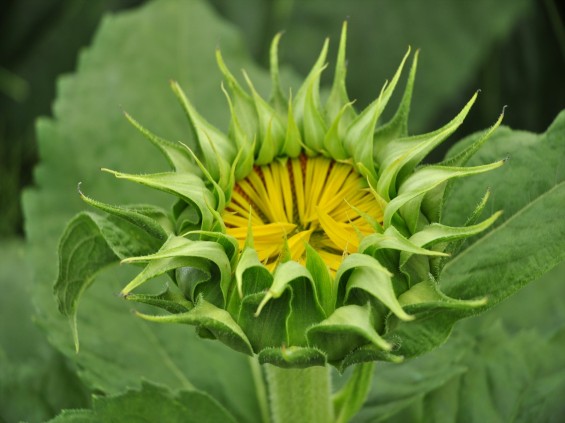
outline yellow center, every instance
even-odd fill
[[[231,201],[223,212],[223,217],[228,233],[238,240],[240,248],[244,248],[250,221],[254,243],[254,247],[260,259],[270,270],[274,269],[285,252],[295,261],[304,262],[306,242],[314,247],[332,271],[337,270],[345,254],[357,251],[361,236],[376,232],[369,221],[382,223],[382,209],[365,180],[350,165],[336,162],[323,157],[309,158],[302,156],[296,159],[279,159],[268,165],[255,168],[246,178],[238,182],[234,188]]]

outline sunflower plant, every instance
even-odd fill
[[[164,154],[172,169],[162,173],[136,175],[103,169],[117,177],[168,193],[176,199],[170,211],[155,205],[114,206],[93,199],[78,191],[85,202],[107,214],[82,212],[69,222],[59,246],[60,268],[55,290],[61,312],[70,318],[78,350],[76,315],[78,299],[94,278],[92,274],[69,273],[74,261],[88,257],[99,269],[118,258],[123,263],[141,265],[140,271],[120,292],[125,299],[143,304],[136,313],[139,318],[158,323],[181,323],[194,326],[201,337],[217,340],[263,366],[270,395],[270,413],[275,421],[313,422],[346,421],[360,408],[370,385],[374,361],[398,362],[436,347],[444,341],[455,321],[489,308],[489,296],[452,297],[441,288],[443,269],[457,254],[465,239],[484,231],[496,221],[502,211],[481,218],[490,194],[468,199],[475,206],[462,227],[442,224],[442,209],[447,198],[458,194],[452,188],[452,180],[491,171],[504,165],[505,159],[478,166],[465,166],[502,121],[502,113],[494,125],[457,154],[437,164],[424,164],[422,160],[460,126],[477,98],[475,93],[455,118],[439,129],[419,136],[408,134],[408,118],[419,53],[408,50],[395,74],[383,86],[378,97],[362,111],[356,110],[346,91],[346,27],[344,23],[331,88],[320,90],[320,77],[327,65],[328,40],[298,91],[286,93],[280,83],[277,49],[281,36],[274,37],[270,52],[271,96],[264,100],[244,70],[242,79],[236,78],[217,49],[217,62],[224,79],[222,86],[232,117],[226,134],[201,116],[177,82],[170,84],[187,116],[198,148],[160,138],[126,113],[127,120]],[[383,113],[411,55],[412,61],[399,106],[389,121],[383,121]],[[347,385],[332,395],[330,368],[343,372],[350,366],[355,366]],[[163,275],[170,280],[159,293],[140,288],[144,284]],[[96,225],[102,236],[91,243],[86,232],[81,240],[84,225]],[[78,245],[88,245],[88,249],[77,255]],[[152,313],[155,307],[165,311]]]

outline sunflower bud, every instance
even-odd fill
[[[403,357],[394,347],[405,341],[390,335],[396,324],[423,318],[431,313],[480,307],[486,299],[457,300],[442,294],[438,284],[442,269],[464,239],[488,228],[499,217],[499,212],[477,224],[488,193],[463,227],[449,227],[440,223],[443,202],[453,179],[486,172],[502,165],[503,161],[476,167],[463,166],[498,125],[500,119],[483,137],[454,158],[435,165],[421,165],[422,160],[460,126],[477,97],[475,93],[459,114],[442,128],[424,135],[408,136],[407,121],[419,53],[414,53],[403,97],[393,118],[382,124],[381,117],[411,53],[409,49],[392,79],[382,87],[379,97],[359,113],[353,107],[345,88],[346,69],[345,54],[347,25],[343,26],[333,84],[325,102],[320,95],[320,76],[326,67],[327,40],[314,66],[295,95],[288,99],[280,86],[277,53],[280,36],[274,38],[271,49],[272,92],[268,102],[259,95],[249,77],[244,73],[245,87],[240,84],[217,51],[217,61],[224,78],[223,87],[232,116],[227,135],[201,117],[177,83],[171,85],[187,115],[197,142],[196,150],[158,138],[127,115],[128,120],[162,151],[173,168],[171,172],[138,176],[111,171],[115,176],[157,189],[178,197],[169,222],[143,210],[118,209],[84,197],[87,202],[155,234],[160,246],[155,253],[124,258],[124,263],[141,263],[146,266],[121,292],[128,299],[163,308],[168,315],[137,314],[153,322],[193,324],[202,337],[217,339],[237,351],[256,356],[260,362],[295,368],[330,364],[342,369],[353,363],[378,360],[400,361]],[[164,273],[175,282],[159,295],[135,294],[135,288]]]

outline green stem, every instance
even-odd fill
[[[267,396],[267,392],[264,380],[261,366],[258,361],[256,357],[249,357],[249,360],[255,387],[255,389],[261,413],[261,423],[271,423],[268,405]]]
[[[265,365],[270,396],[271,412],[273,423],[328,423],[334,420],[331,396],[331,384],[329,367],[311,367],[303,369],[285,369],[270,365]]]
[[[358,364],[354,369],[353,373],[343,388],[333,396],[334,411],[336,416],[335,423],[346,423],[361,409],[366,399],[370,389],[374,370],[374,363],[368,363]]]

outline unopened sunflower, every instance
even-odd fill
[[[280,367],[299,368],[330,364],[342,369],[353,363],[378,360],[401,361],[403,339],[390,333],[397,324],[434,313],[482,306],[487,299],[456,300],[441,293],[438,283],[442,269],[463,239],[490,227],[500,213],[476,223],[486,201],[484,197],[464,228],[439,224],[444,197],[450,193],[449,181],[498,168],[504,161],[476,167],[463,166],[497,126],[500,120],[485,135],[457,156],[436,165],[421,165],[423,159],[459,127],[475,100],[476,93],[454,119],[438,130],[422,135],[408,136],[407,123],[418,54],[413,55],[412,65],[398,110],[388,123],[380,120],[411,51],[407,53],[394,77],[384,85],[377,99],[360,112],[355,111],[345,89],[346,68],[345,57],[346,29],[344,25],[338,53],[333,86],[324,100],[320,94],[320,77],[326,66],[327,42],[298,92],[285,97],[280,86],[277,53],[278,35],[271,46],[272,95],[268,101],[262,98],[245,72],[243,86],[230,71],[217,51],[217,60],[224,77],[224,90],[232,118],[227,135],[213,126],[198,113],[178,84],[171,84],[187,115],[197,142],[196,150],[158,138],[129,116],[128,120],[162,151],[174,170],[159,174],[134,175],[111,171],[115,176],[166,192],[178,198],[169,216],[149,207],[114,207],[83,197],[87,202],[126,221],[151,241],[148,255],[122,257],[125,263],[145,263],[144,269],[121,292],[128,299],[164,308],[167,314],[138,314],[148,321],[193,324],[202,337],[217,339],[234,349]],[[135,288],[164,273],[174,282],[158,295],[134,293]]]

